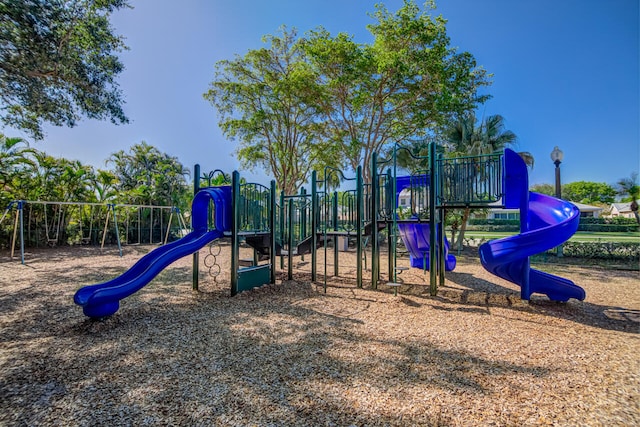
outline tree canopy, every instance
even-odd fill
[[[570,183],[562,184],[561,191],[562,198],[573,202],[598,205],[604,205],[614,203],[617,192],[615,188],[608,184],[586,181],[579,181]],[[541,184],[536,184],[531,186],[530,190],[538,193],[555,196],[555,186],[546,182]]]
[[[319,94],[315,99],[327,127],[326,132],[328,139],[337,144],[347,166],[353,169],[362,164],[366,181],[370,175],[370,158],[373,152],[382,152],[394,142],[423,137],[432,133],[457,115],[470,110],[486,100],[488,96],[478,94],[478,88],[489,84],[487,72],[477,65],[473,56],[467,52],[458,53],[450,44],[446,31],[446,20],[440,16],[434,17],[422,10],[414,1],[405,0],[403,6],[393,14],[379,3],[372,15],[376,22],[367,27],[375,39],[372,44],[357,44],[350,35],[341,33],[333,37],[323,27],[311,32],[303,44],[317,75]]]
[[[562,197],[567,200],[580,203],[589,204],[610,204],[614,202],[617,192],[610,184],[584,181],[578,181],[562,185]]]
[[[634,172],[629,177],[621,178],[617,183],[617,190],[620,195],[624,197],[624,200],[631,201],[630,207],[637,221],[640,225],[640,219],[638,201],[640,197],[640,185],[638,181],[638,173]]]
[[[365,181],[369,178],[370,156],[375,151],[383,151],[396,141],[427,135],[456,115],[473,108],[488,97],[477,93],[479,87],[490,84],[485,70],[477,66],[471,53],[460,53],[450,47],[444,18],[428,15],[411,0],[406,0],[398,12],[392,13],[380,4],[372,16],[376,22],[368,27],[375,40],[369,44],[356,43],[351,36],[343,33],[333,36],[323,28],[318,28],[299,38],[295,31],[282,30],[281,36],[267,36],[264,40],[268,46],[217,64],[215,77],[204,96],[217,109],[219,125],[227,137],[239,140],[238,156],[244,166],[254,167],[259,166],[271,173],[287,193],[292,194],[306,181],[312,169],[322,172],[325,166],[355,170],[362,163]]]
[[[127,194],[131,203],[139,204],[181,206],[184,202],[184,195],[188,188],[185,177],[190,175],[189,170],[182,165],[176,157],[169,156],[143,141],[132,146],[128,152],[121,150],[111,155],[106,163],[114,166],[113,172],[116,179],[116,189],[123,194]]]
[[[204,96],[216,108],[219,116],[219,124],[226,137],[239,140],[238,156],[243,166],[252,169],[258,166],[271,173],[286,194],[294,194],[300,185],[308,180],[312,168],[322,164],[331,148],[320,139],[321,126],[314,105],[314,77],[308,65],[296,31],[282,27],[280,36],[269,35],[262,38],[268,47],[249,51],[245,56],[216,63],[216,76]]]
[[[551,184],[545,183],[538,183],[540,184],[535,184],[530,187],[530,191],[531,191],[551,196],[555,196],[555,186]]]
[[[108,163],[114,167],[110,170],[96,169],[79,161],[55,157],[31,147],[18,138],[10,138],[0,134],[0,171],[0,206],[6,207],[7,203],[14,200],[28,200],[138,204],[176,206],[184,210],[189,207],[192,195],[185,178],[189,173],[177,159],[161,152],[156,148],[143,142],[135,145],[127,152],[122,151],[112,154]]]
[[[124,101],[116,79],[124,68],[117,55],[126,48],[122,36],[115,35],[109,21],[110,15],[114,10],[129,6],[126,0],[5,0],[0,3],[0,119],[4,125],[24,130],[37,139],[43,138],[43,124],[48,123],[59,126],[74,126],[82,116],[97,119],[109,119],[114,123],[128,123],[127,118],[122,108]]]

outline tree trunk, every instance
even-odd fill
[[[470,214],[470,208],[466,207],[464,211],[459,232],[457,241],[455,247],[456,245],[457,250],[461,251],[462,250],[463,242],[467,224]]]

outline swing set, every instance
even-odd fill
[[[18,241],[20,242],[21,262],[25,264],[24,251],[25,247],[38,247],[42,245],[52,248],[63,245],[100,245],[101,250],[108,244],[117,243],[120,256],[122,256],[122,245],[159,244],[166,244],[172,236],[172,228],[177,237],[181,236],[188,228],[179,209],[173,206],[164,206],[81,202],[35,201],[18,200],[9,203],[0,218],[0,228],[10,212],[15,211],[12,231],[9,241],[13,260]],[[123,229],[125,236],[120,236]],[[102,223],[101,237],[99,234]]]

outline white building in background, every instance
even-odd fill
[[[510,209],[492,208],[487,211],[486,219],[502,219],[515,220],[519,219],[519,209]],[[600,217],[604,209],[605,208],[572,202],[580,211],[580,217],[589,217],[596,218]],[[474,215],[474,217],[479,218],[479,215]],[[496,203],[498,206],[500,203]]]
[[[611,217],[615,217],[636,218],[631,208],[631,202],[624,203],[615,203],[611,204],[609,216]],[[635,202],[640,204],[640,199]]]

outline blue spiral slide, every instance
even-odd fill
[[[506,208],[520,208],[520,234],[491,241],[480,246],[479,250],[482,265],[490,272],[521,287],[521,298],[528,301],[533,293],[545,294],[553,301],[565,302],[572,298],[584,301],[585,291],[570,280],[530,268],[529,257],[553,248],[567,241],[578,229],[580,213],[577,207],[570,203],[550,196],[528,191],[528,176],[525,163],[515,151],[507,149],[504,156],[504,204]]]
[[[74,302],[82,307],[85,315],[92,318],[102,318],[114,314],[119,308],[119,302],[144,287],[164,269],[172,263],[187,255],[192,254],[211,242],[223,236],[225,231],[231,230],[231,186],[201,189],[196,195],[192,203],[192,231],[183,238],[160,247],[145,255],[128,270],[116,278],[103,283],[83,287],[74,294]],[[208,230],[209,202],[213,202],[215,209],[214,220],[215,230]]]

